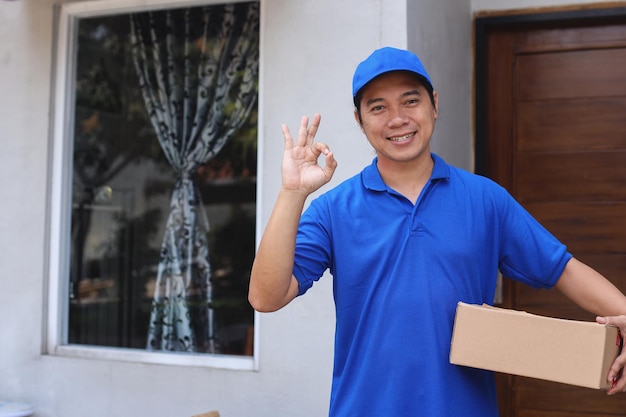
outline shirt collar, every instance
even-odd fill
[[[387,190],[387,186],[383,181],[377,166],[377,157],[373,159],[371,164],[364,169],[362,175],[364,186],[369,189],[375,191],[383,191]],[[433,171],[431,175],[430,181],[442,179],[449,180],[450,178],[450,167],[443,159],[434,153],[430,153],[434,163]]]

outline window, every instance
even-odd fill
[[[235,367],[247,367],[252,360],[254,313],[247,301],[248,278],[255,250],[259,39],[259,3],[195,4],[174,8],[156,4],[149,8],[129,9],[128,2],[108,3],[107,10],[98,10],[98,1],[63,5],[60,13],[51,209],[49,350],[57,354],[94,355],[160,362],[198,363],[198,356],[219,358]],[[171,359],[173,353],[188,354],[194,360]]]

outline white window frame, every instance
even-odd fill
[[[48,188],[48,224],[47,255],[48,287],[45,354],[79,358],[186,366],[194,366],[247,371],[259,371],[259,312],[254,312],[254,351],[252,357],[214,354],[198,354],[167,352],[155,352],[137,349],[103,347],[65,344],[67,339],[70,241],[69,226],[71,222],[71,185],[73,137],[72,132],[74,108],[73,98],[76,55],[77,21],[85,18],[172,8],[187,7],[242,1],[246,0],[96,0],[62,4],[56,11],[56,50],[53,74],[51,146],[50,151],[50,180]],[[260,225],[262,162],[262,129],[258,128],[257,171],[256,232],[259,237]],[[259,121],[262,120],[261,93],[261,83],[259,83],[258,102]],[[263,2],[260,2],[261,10],[260,30],[263,34]],[[263,58],[260,53],[259,79],[261,79]]]

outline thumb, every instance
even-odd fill
[[[607,325],[605,324],[610,324],[608,319],[605,317],[598,316],[597,318],[596,316],[596,321],[597,323]]]
[[[334,156],[332,152],[327,148],[326,148],[324,152],[325,154],[325,163],[324,172],[326,177],[330,179],[332,177],[337,166],[337,162],[334,158]]]

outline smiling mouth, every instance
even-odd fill
[[[415,133],[416,132],[413,132],[406,135],[397,137],[392,137],[386,138],[389,140],[393,142],[400,142],[405,141],[411,138]]]

